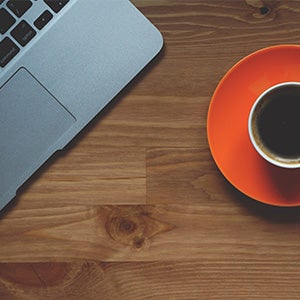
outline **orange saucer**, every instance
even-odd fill
[[[300,169],[284,169],[272,165],[261,158],[252,145],[249,138],[247,125],[249,112],[257,97],[268,88],[279,83],[290,81],[300,82],[300,45],[280,45],[263,49],[251,54],[243,59],[230,69],[218,85],[212,99],[209,110],[207,127],[209,143],[212,155],[219,169],[231,184],[248,196],[263,203],[279,206],[300,206]]]

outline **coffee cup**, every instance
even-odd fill
[[[248,120],[248,130],[250,139],[252,144],[258,153],[267,161],[276,166],[286,168],[300,168],[300,82],[284,82],[271,87],[262,93],[255,101],[251,109]]]

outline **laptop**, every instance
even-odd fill
[[[163,44],[162,35],[128,0],[0,0],[0,210],[14,198],[19,187],[55,152],[63,148],[157,55]]]

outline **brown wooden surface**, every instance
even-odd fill
[[[17,197],[0,215],[0,299],[104,299],[300,299],[300,208],[284,209],[265,206],[246,197],[229,184],[218,171],[209,152],[206,133],[206,116],[212,94],[219,81],[229,68],[245,55],[267,46],[286,43],[300,44],[300,1],[220,0],[134,0],[133,3],[164,33],[165,49],[134,82],[62,152],[55,155],[19,192]]]

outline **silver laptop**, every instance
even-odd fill
[[[0,0],[0,210],[13,199],[18,189],[53,153],[64,148],[120,91],[126,85],[147,65],[160,50],[163,44],[161,33],[127,0]]]

